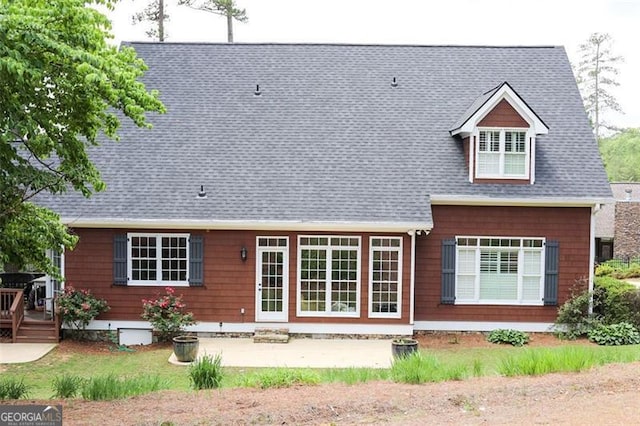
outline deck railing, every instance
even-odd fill
[[[3,323],[11,320],[10,310],[12,306],[18,292],[22,292],[22,289],[0,288],[0,319]]]
[[[16,344],[17,338],[17,333],[20,326],[24,318],[24,299],[23,290],[18,289],[14,296],[10,309],[10,315],[12,322],[12,342]]]

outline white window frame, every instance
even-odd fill
[[[360,318],[361,291],[362,239],[360,236],[346,235],[299,235],[297,241],[297,256],[296,309],[298,317],[335,317],[356,318]],[[356,302],[355,311],[331,311],[332,300],[331,297],[331,274],[332,270],[331,266],[332,260],[331,255],[331,251],[336,249],[353,250],[357,250],[356,283]],[[322,250],[326,250],[326,268],[325,291],[325,311],[302,311],[301,307],[302,301],[302,249]],[[357,239],[358,246],[344,246],[331,244],[331,238],[340,238]],[[300,241],[304,238],[326,238],[329,243],[325,245],[302,245]]]
[[[544,306],[545,264],[545,255],[546,239],[542,237],[507,237],[503,236],[499,237],[491,236],[456,236],[456,269],[455,300],[455,305],[509,305]],[[480,239],[520,240],[520,245],[517,249],[518,255],[517,298],[512,300],[502,299],[480,299],[480,276],[481,250],[494,248],[499,251],[501,247],[481,246]],[[529,252],[533,251],[540,254],[540,269],[539,273],[540,281],[538,298],[535,300],[523,300],[523,291],[524,277],[528,275],[524,273],[524,252]],[[468,251],[475,250],[475,274],[463,274],[469,276],[474,276],[474,297],[465,299],[459,292],[460,288],[459,282],[460,270],[460,262],[461,258],[460,251]],[[541,247],[524,247],[524,240],[530,240],[541,241]],[[476,245],[461,245],[457,243],[461,239],[476,239]],[[515,247],[504,247],[503,251],[516,251]]]
[[[475,140],[474,152],[475,178],[478,179],[530,179],[531,173],[531,155],[534,135],[531,134],[530,130],[525,128],[493,127],[477,127],[472,135]],[[507,132],[512,132],[525,133],[525,150],[524,154],[525,160],[525,170],[524,174],[511,174],[505,173],[505,161],[507,152],[505,146]],[[500,155],[499,162],[499,169],[498,173],[480,173],[480,163],[479,158],[481,154],[486,153],[486,151],[480,151],[480,132],[499,132],[499,150],[495,153]]]
[[[188,233],[127,233],[127,272],[129,279],[126,285],[135,286],[160,286],[185,287],[189,286],[190,236]],[[186,269],[185,280],[175,281],[162,279],[162,238],[186,238]],[[133,269],[132,240],[135,237],[139,237],[156,238],[156,262],[157,280],[133,280]]]
[[[371,236],[369,240],[369,282],[368,295],[369,299],[368,306],[368,318],[401,318],[402,314],[402,289],[403,253],[403,237],[387,237]],[[398,252],[397,290],[397,312],[373,312],[373,288],[374,284],[373,273],[374,251],[387,252]],[[397,247],[389,246],[374,246],[373,242],[376,240],[392,240],[400,242]]]

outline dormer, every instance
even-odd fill
[[[535,180],[535,136],[548,133],[548,127],[508,83],[505,82],[479,96],[450,130],[450,135],[462,138],[471,183],[526,183],[533,184]]]

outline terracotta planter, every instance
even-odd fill
[[[414,352],[418,351],[418,344],[417,340],[413,339],[393,339],[392,342],[392,353],[395,359],[396,358],[407,356]]]
[[[195,360],[198,354],[199,342],[198,337],[194,336],[177,336],[172,339],[173,341],[173,350],[177,360],[181,362],[191,362]]]

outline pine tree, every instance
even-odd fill
[[[617,66],[624,58],[612,54],[612,37],[608,34],[593,33],[586,42],[580,46],[581,59],[576,70],[576,77],[583,99],[585,109],[589,117],[597,139],[599,140],[602,134],[602,129],[620,130],[602,120],[602,113],[607,110],[622,112],[620,105],[610,91],[611,88],[619,86],[616,77],[619,72]]]

